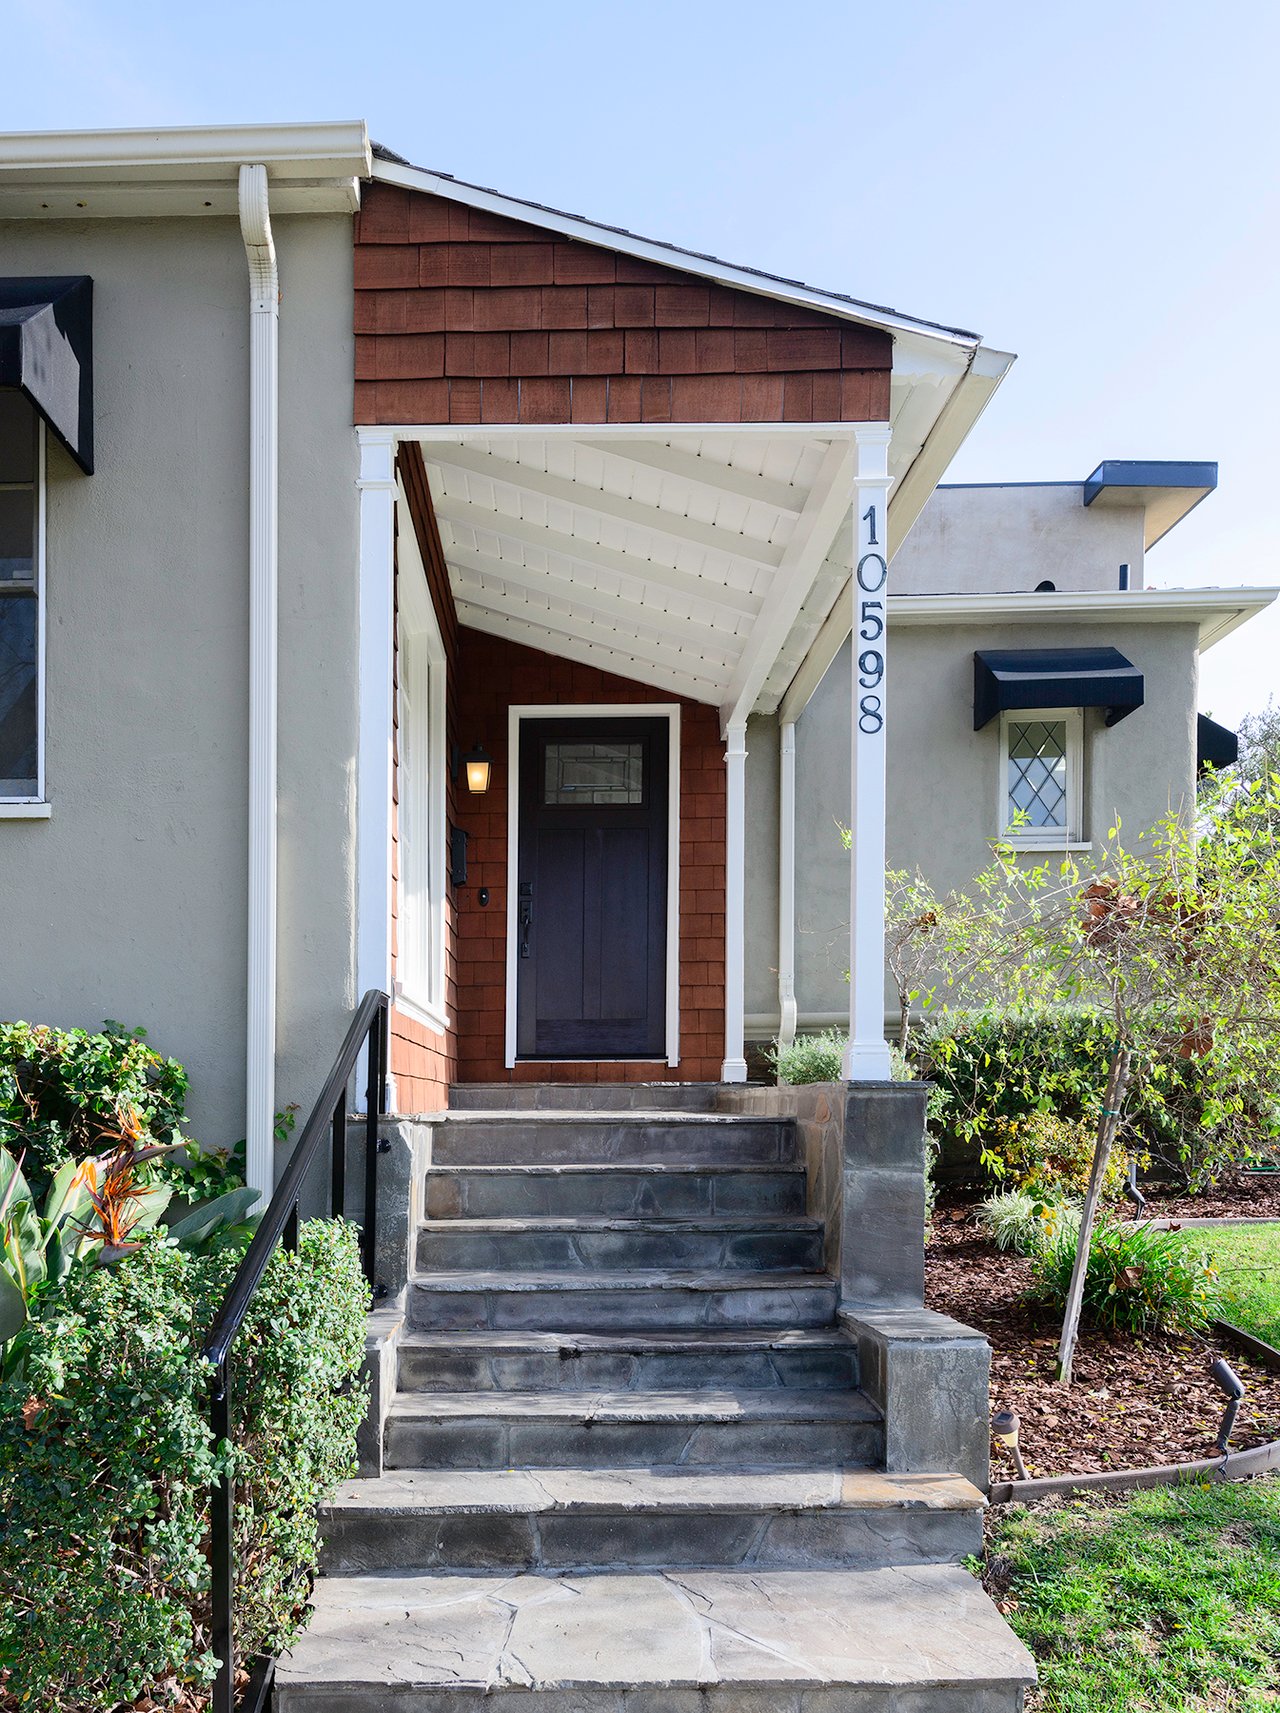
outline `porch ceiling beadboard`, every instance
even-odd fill
[[[725,719],[774,710],[851,573],[851,442],[842,431],[822,433],[779,426],[778,432],[662,432],[659,436],[480,433],[420,441],[460,621],[474,628],[631,677],[720,708]]]

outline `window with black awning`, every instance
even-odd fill
[[[11,389],[24,396],[86,473],[93,473],[92,282],[89,276],[42,276],[38,277],[0,277],[0,389]]]
[[[1063,648],[978,650],[974,656],[974,728],[979,731],[1000,713],[1011,710],[1100,707],[1107,710],[1106,723],[1112,726],[1144,703],[1144,674],[1114,647],[1067,647]]]

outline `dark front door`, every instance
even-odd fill
[[[665,1052],[669,726],[665,719],[577,718],[524,721],[520,726],[517,1005],[519,1056],[536,1058],[658,1057]]]

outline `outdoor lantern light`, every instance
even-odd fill
[[[1020,1418],[1015,1411],[1005,1409],[996,1413],[992,1418],[991,1426],[993,1437],[1002,1445],[1010,1450],[1020,1479],[1025,1480],[1029,1477],[1019,1447]]]
[[[489,787],[492,759],[482,745],[478,743],[469,751],[460,755],[455,749],[453,775],[457,779],[459,762],[464,768],[468,792],[477,796],[486,793]]]

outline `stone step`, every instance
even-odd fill
[[[848,1389],[858,1384],[857,1348],[841,1330],[781,1331],[695,1330],[681,1334],[655,1332],[626,1334],[449,1332],[407,1334],[398,1345],[399,1387],[406,1391],[607,1391],[687,1389],[702,1385],[724,1388],[796,1387],[809,1390]]]
[[[883,1437],[879,1413],[861,1392],[774,1390],[594,1393],[497,1393],[399,1394],[392,1400],[385,1426],[385,1463],[389,1469],[442,1469],[644,1465],[871,1466],[882,1459]]]
[[[1033,1663],[974,1579],[957,1566],[827,1570],[659,1572],[491,1576],[409,1573],[319,1579],[314,1591],[315,1619],[277,1669],[276,1713],[495,1713],[507,1706],[529,1713],[1015,1713],[1034,1674]]]
[[[983,1496],[960,1476],[891,1475],[867,1469],[788,1470],[582,1469],[405,1471],[345,1485],[322,1511],[325,1573],[346,1574],[397,1569],[495,1570],[718,1567],[797,1569],[858,1565],[957,1562],[981,1549]]]
[[[690,1269],[812,1272],[822,1265],[823,1227],[819,1220],[760,1216],[702,1216],[679,1220],[572,1215],[493,1219],[428,1219],[419,1226],[416,1263],[422,1270],[543,1270]]]
[[[805,1167],[798,1163],[760,1167],[668,1164],[478,1166],[455,1168],[431,1167],[425,1176],[426,1213],[433,1218],[470,1217],[476,1218],[536,1216],[553,1214],[610,1217],[672,1217],[751,1214],[800,1215],[806,1211]]]
[[[430,1330],[525,1330],[536,1331],[675,1330],[692,1327],[799,1328],[834,1325],[837,1287],[827,1275],[792,1273],[637,1271],[629,1273],[543,1272],[442,1271],[416,1274],[409,1283],[406,1308],[409,1327]]]
[[[499,1083],[455,1084],[450,1087],[449,1111],[526,1111],[531,1110],[572,1111],[664,1110],[715,1111],[721,1091],[719,1083],[535,1083],[517,1084]]]
[[[493,1164],[691,1164],[750,1165],[790,1163],[798,1157],[794,1120],[674,1111],[474,1112],[450,1113],[433,1126],[432,1166],[459,1166]]]

